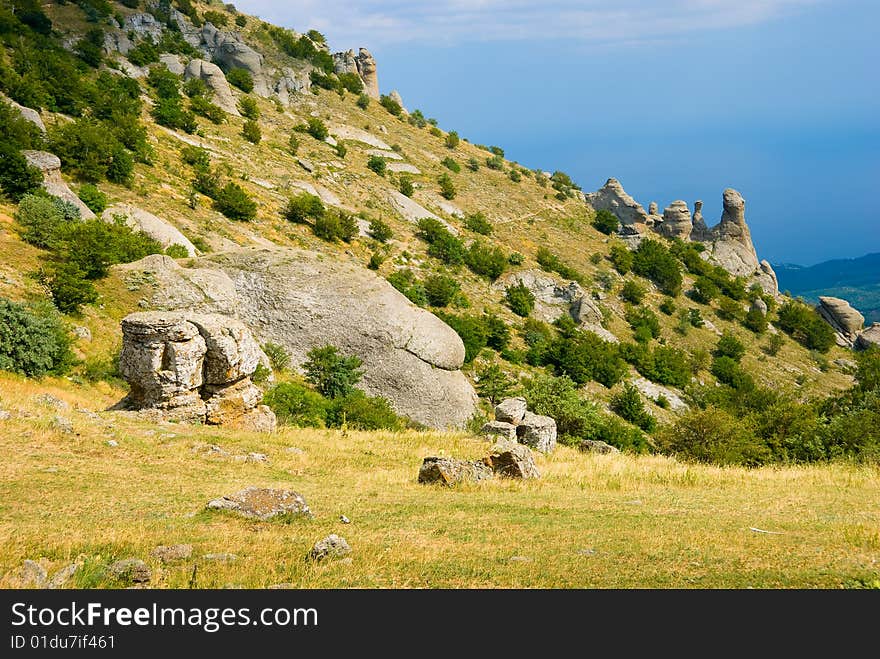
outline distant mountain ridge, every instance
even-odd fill
[[[853,259],[839,259],[831,260],[807,267],[791,264],[772,264],[777,275],[780,291],[789,291],[792,295],[801,297],[812,302],[817,302],[819,295],[827,295],[846,299],[866,317],[866,324],[880,321],[880,253],[872,253]]]

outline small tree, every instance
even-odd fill
[[[381,176],[385,176],[386,167],[387,165],[385,159],[380,156],[374,155],[368,159],[367,166],[370,170]]]
[[[455,173],[460,173],[461,168],[457,161],[451,157],[447,156],[441,162],[442,165],[451,171]]]
[[[381,243],[385,243],[393,237],[393,232],[390,226],[382,220],[377,218],[370,219],[369,230],[369,236]]]
[[[609,235],[617,231],[619,226],[619,222],[616,216],[610,211],[605,209],[601,209],[597,213],[592,223],[597,230],[606,235]]]
[[[624,284],[621,290],[621,297],[625,300],[636,305],[640,304],[643,300],[647,292],[644,286],[643,286],[633,279],[628,279]]]
[[[468,214],[464,220],[464,227],[481,235],[490,235],[493,230],[493,226],[482,212]]]
[[[239,101],[238,106],[239,110],[244,117],[250,119],[255,120],[259,118],[260,112],[256,100],[249,96],[244,96]]]
[[[361,110],[366,110],[369,105],[370,101],[370,97],[365,93],[361,93],[358,97],[356,104]]]
[[[307,354],[307,359],[303,366],[307,381],[314,385],[321,394],[332,399],[348,396],[354,390],[354,386],[362,379],[363,371],[359,369],[362,365],[362,360],[356,356],[342,356],[336,347],[331,345],[312,349]]]
[[[445,199],[450,200],[454,199],[456,195],[456,190],[453,182],[450,176],[444,173],[438,179],[438,183],[440,187],[441,194]]]
[[[305,131],[317,140],[324,141],[329,135],[329,130],[325,123],[319,117],[309,117]]]
[[[459,145],[460,139],[459,134],[455,131],[450,131],[446,136],[445,140],[445,144],[447,148],[451,149],[455,149]]]
[[[488,399],[493,406],[510,395],[516,383],[495,363],[486,366],[478,371],[477,391],[481,397]]]
[[[445,275],[435,274],[427,277],[424,281],[423,286],[428,303],[433,306],[438,307],[446,307],[451,303],[460,290],[460,285],[456,279]]]
[[[230,219],[242,221],[251,221],[256,217],[257,205],[242,187],[235,183],[230,182],[218,191],[214,204],[214,208]]]
[[[744,345],[736,336],[726,331],[719,340],[716,346],[715,355],[721,357],[729,357],[738,363],[747,351]]]
[[[611,246],[609,257],[613,266],[621,275],[625,275],[631,270],[633,262],[633,254],[628,248],[620,244],[616,244]]]
[[[636,387],[629,383],[625,383],[622,391],[612,396],[610,407],[617,414],[631,423],[648,432],[653,431],[656,426],[656,422],[653,416],[645,409],[641,394]]]
[[[258,144],[262,138],[261,130],[258,123],[253,120],[248,120],[243,124],[242,134],[245,139],[254,144]]]
[[[508,286],[505,290],[505,298],[508,305],[513,312],[522,317],[528,317],[531,312],[534,308],[536,300],[534,294],[521,282],[514,286]]]
[[[307,192],[303,192],[291,198],[290,198],[283,211],[284,218],[291,222],[303,224],[312,222],[323,216],[325,212],[325,208],[320,198]]]
[[[408,176],[401,176],[399,180],[399,189],[400,193],[408,197],[412,196],[414,192],[414,187],[412,179]]]
[[[227,81],[234,86],[246,93],[252,92],[254,88],[254,83],[252,75],[245,69],[241,68],[231,68],[226,74]]]

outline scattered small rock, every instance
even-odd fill
[[[114,448],[119,446],[118,442],[115,440],[109,440],[108,439],[107,444],[109,447],[114,447]]]
[[[301,455],[306,453],[303,449],[296,447],[288,447],[284,450],[289,453],[294,454]]]
[[[223,562],[231,562],[237,560],[237,555],[230,553],[209,553],[204,555],[201,557],[205,560]]]
[[[267,587],[267,589],[294,589],[297,587],[292,583],[286,582],[284,583],[274,584]]]
[[[591,548],[583,548],[576,551],[577,555],[591,556],[596,554],[595,550]]]
[[[73,576],[80,567],[78,563],[72,563],[62,568],[56,572],[46,586],[48,589],[57,589],[63,587]]]
[[[47,572],[40,564],[27,558],[23,563],[19,573],[19,580],[23,587],[45,588],[47,581]]]
[[[73,329],[73,334],[78,338],[87,341],[92,341],[92,335],[90,331],[87,327],[81,326],[75,326]]]
[[[326,559],[336,559],[343,558],[351,553],[351,549],[345,539],[335,534],[332,534],[316,543],[307,555],[307,559],[315,562],[319,562]]]
[[[514,562],[529,563],[534,562],[532,558],[524,556],[512,556],[509,558],[509,562]]]
[[[583,452],[602,454],[611,454],[620,453],[620,450],[601,440],[583,440],[578,444],[578,449]]]
[[[168,563],[176,561],[183,560],[190,558],[194,549],[191,544],[177,544],[168,546],[158,546],[152,550],[150,555],[163,563]]]
[[[110,566],[110,571],[112,575],[121,581],[137,584],[149,582],[152,576],[149,566],[142,560],[135,558],[129,558],[114,562]]]
[[[265,454],[253,452],[246,455],[246,462],[257,462],[266,463],[270,460],[268,458]]]
[[[6,410],[4,410],[0,409],[0,421],[2,421],[9,420],[11,417],[11,413]]]
[[[47,393],[37,395],[33,398],[34,402],[44,406],[51,407],[57,410],[67,410],[70,406],[67,402]]]
[[[264,521],[280,515],[301,515],[307,517],[313,516],[303,496],[290,490],[249,487],[234,494],[225,496],[211,501],[206,505],[209,510],[223,510],[233,512],[245,517]]]
[[[304,169],[310,173],[314,172],[315,166],[311,161],[302,158],[298,158],[297,161],[300,166]]]
[[[460,482],[478,482],[492,478],[492,470],[481,461],[470,461],[439,457],[425,457],[419,472],[418,483],[441,483],[447,485],[453,485]]]
[[[86,408],[82,407],[76,407],[76,411],[86,416],[91,419],[96,420],[100,420],[101,417],[95,412]]]
[[[341,515],[340,518],[340,522],[344,524],[349,524],[351,523],[349,518],[344,515]]]
[[[68,419],[59,415],[53,417],[50,425],[55,430],[63,434],[74,434],[74,428],[72,422]]]

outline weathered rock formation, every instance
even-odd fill
[[[178,55],[169,53],[164,53],[159,56],[160,62],[172,73],[176,75],[181,76],[185,74],[185,68]]]
[[[745,220],[744,212],[745,202],[740,193],[734,189],[728,188],[723,192],[723,213],[719,224],[712,228],[712,255],[724,269],[736,276],[750,276],[760,269],[759,261],[751,239],[750,232]]]
[[[876,347],[880,348],[880,323],[874,322],[870,327],[859,333],[854,346],[859,349],[868,349],[872,347]]]
[[[242,40],[241,36],[235,32],[227,32],[219,30],[208,21],[202,28],[202,41],[203,47],[210,55],[212,61],[216,62],[225,70],[236,68],[241,68],[249,72],[254,82],[254,93],[260,96],[267,97],[272,93],[263,69],[264,57]]]
[[[409,114],[405,107],[402,98],[400,94],[397,90],[392,90],[389,95],[390,99],[394,101],[400,106],[404,113]]]
[[[647,226],[652,227],[658,227],[662,224],[663,220],[663,216],[659,214],[658,206],[656,202],[650,202],[648,210],[648,216],[646,222]]]
[[[711,232],[706,224],[702,213],[703,203],[700,199],[694,202],[694,208],[692,220],[691,240],[704,242],[711,240]]]
[[[523,479],[534,479],[540,477],[540,473],[535,463],[531,450],[524,445],[508,441],[500,441],[491,447],[483,461],[495,474],[510,478]]]
[[[380,99],[380,94],[378,82],[376,61],[371,54],[366,48],[360,48],[356,60],[357,69],[364,83],[365,93],[370,97],[376,99]]]
[[[150,213],[130,204],[119,203],[106,208],[102,215],[102,219],[106,222],[114,222],[117,217],[121,217],[127,226],[135,230],[140,230],[159,242],[163,248],[176,244],[185,248],[189,256],[197,256],[197,251],[195,247],[181,232],[168,222]]]
[[[685,241],[689,241],[693,226],[690,212],[686,202],[682,200],[675,200],[664,210],[662,223],[659,227],[660,233],[670,238],[678,238]]]
[[[0,94],[0,99],[13,107],[20,115],[24,119],[34,124],[42,133],[46,133],[46,128],[38,111],[28,107],[21,105],[10,98],[1,93]]]
[[[490,468],[481,460],[465,460],[441,457],[425,457],[418,473],[418,482],[424,484],[437,483],[449,486],[464,482],[478,482],[491,479],[493,474]]]
[[[852,307],[849,302],[843,299],[829,296],[819,296],[819,303],[816,308],[825,321],[833,328],[838,335],[838,343],[852,347],[864,324],[864,316],[857,310]]]
[[[533,414],[527,410],[527,404],[524,398],[519,397],[506,399],[494,407],[495,421],[484,424],[480,433],[490,438],[500,437],[504,440],[515,440],[523,444],[545,453],[551,452],[555,446],[557,435],[557,428],[555,420],[549,417]]]
[[[154,256],[118,268],[122,274],[149,272],[156,285],[151,302],[154,307],[238,316],[262,342],[272,341],[283,346],[291,356],[294,367],[303,364],[310,349],[332,344],[344,354],[356,355],[363,360],[364,378],[358,386],[368,394],[386,397],[397,412],[434,428],[462,428],[475,411],[476,394],[460,369],[465,355],[460,336],[434,315],[415,306],[374,272],[323,255],[294,249],[254,248],[199,258],[196,268],[184,268],[168,257]]]
[[[228,425],[250,430],[269,431],[275,428],[275,415],[265,406],[259,405],[263,394],[249,379],[265,357],[249,330],[239,321],[224,316],[183,312],[140,312],[126,316],[122,321],[123,342],[120,357],[120,372],[130,385],[130,391],[122,406],[132,409],[157,409],[170,419]]]
[[[50,194],[60,198],[76,206],[82,218],[91,220],[95,215],[68,186],[61,174],[61,160],[53,154],[42,151],[25,150],[21,152],[30,166],[35,167],[41,171],[43,175],[42,187]]]
[[[274,86],[274,92],[282,104],[289,105],[292,101],[293,94],[301,94],[308,93],[311,89],[311,79],[308,70],[297,71],[290,68],[283,68],[281,71],[281,76]]]
[[[193,59],[187,65],[184,72],[184,80],[201,79],[213,93],[213,102],[226,112],[235,116],[241,116],[229,84],[222,70],[215,64],[199,59]]]
[[[403,219],[409,222],[416,223],[421,219],[428,218],[435,219],[441,222],[454,235],[458,235],[458,229],[422,206],[417,202],[396,190],[389,190],[387,193],[389,202],[396,212],[400,214]]]
[[[338,75],[349,73],[359,74],[357,58],[353,50],[348,50],[348,51],[333,53],[332,56],[334,64],[334,72]]]
[[[641,233],[647,228],[648,215],[642,206],[635,201],[630,195],[626,193],[619,181],[614,178],[609,178],[603,187],[597,191],[585,195],[587,203],[596,210],[608,210],[616,216],[622,225],[632,227]]]

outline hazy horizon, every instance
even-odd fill
[[[418,109],[473,142],[503,146],[508,158],[530,168],[566,171],[586,192],[599,188],[613,176],[644,206],[656,200],[661,210],[673,200],[703,201],[706,221],[711,225],[720,220],[722,191],[731,186],[746,198],[746,215],[760,259],[807,266],[831,259],[856,258],[880,250],[880,234],[873,219],[880,173],[880,76],[877,72],[880,48],[876,35],[880,7],[866,0],[626,0],[615,2],[553,0],[549,3],[446,0],[427,3],[333,0],[300,0],[281,4],[258,0],[237,2],[240,10],[299,31],[315,28],[325,33],[332,51],[367,46],[376,58],[382,94],[397,88],[409,110]]]

